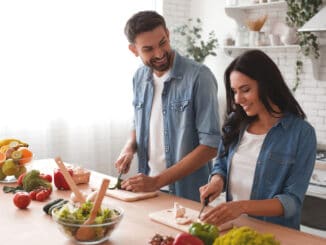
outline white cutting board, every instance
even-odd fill
[[[174,228],[184,232],[188,232],[189,226],[190,226],[192,222],[196,222],[198,218],[199,212],[199,210],[195,210],[187,208],[186,207],[186,211],[185,215],[193,221],[189,224],[183,225],[178,224],[176,221],[174,211],[172,207],[171,209],[167,209],[155,212],[149,214],[150,219],[163,224]]]

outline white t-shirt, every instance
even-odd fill
[[[150,118],[149,133],[149,162],[148,162],[150,169],[149,176],[155,176],[162,172],[162,171],[166,169],[166,162],[164,148],[163,120],[162,107],[162,92],[164,87],[164,83],[168,78],[170,74],[170,70],[163,75],[164,76],[158,77],[153,73],[154,81],[154,93],[152,106]]]
[[[231,165],[230,176],[230,192],[232,196],[234,201],[239,200],[249,200],[251,192],[256,166],[258,156],[260,152],[266,134],[260,135],[252,134],[246,131],[245,131],[238,148],[233,157]]]

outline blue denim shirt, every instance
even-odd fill
[[[302,205],[303,201],[315,163],[316,149],[317,145],[315,131],[313,127],[307,122],[291,114],[287,114],[270,129],[266,136],[259,154],[252,187],[250,200],[257,200],[278,198],[283,206],[284,212],[284,216],[280,217],[254,217],[262,220],[294,228],[299,230],[300,225]],[[239,139],[230,147],[228,155],[215,160],[212,175],[219,174],[223,176],[225,180],[226,197],[227,201],[231,201],[232,197],[229,191],[229,182],[230,164],[234,153],[236,152],[242,136],[247,126],[241,130]],[[219,149],[219,155],[223,150],[223,146],[221,143]]]
[[[162,95],[162,105],[166,166],[167,168],[178,162],[200,144],[209,146],[217,149],[220,138],[218,106],[217,95],[217,83],[215,78],[211,71],[206,67],[180,55],[175,51],[175,55],[169,79],[164,83]],[[152,70],[148,66],[143,66],[137,70],[133,80],[134,103],[134,128],[136,131],[137,151],[139,164],[138,171],[145,174],[149,174],[148,157],[149,124],[154,90]],[[174,194],[186,198],[199,201],[199,187],[206,184],[211,170],[211,163],[208,163],[193,173],[169,185],[169,191]]]

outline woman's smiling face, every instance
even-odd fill
[[[259,93],[258,82],[238,71],[232,71],[230,75],[230,86],[233,92],[234,96],[234,100],[236,104],[240,105],[248,116],[255,116],[261,113],[266,112],[266,109],[259,97]]]

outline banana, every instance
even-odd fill
[[[7,139],[0,140],[0,147],[7,145],[11,145],[11,147],[14,147],[18,145],[21,146],[28,147],[28,144],[18,139],[12,138],[5,138]]]

